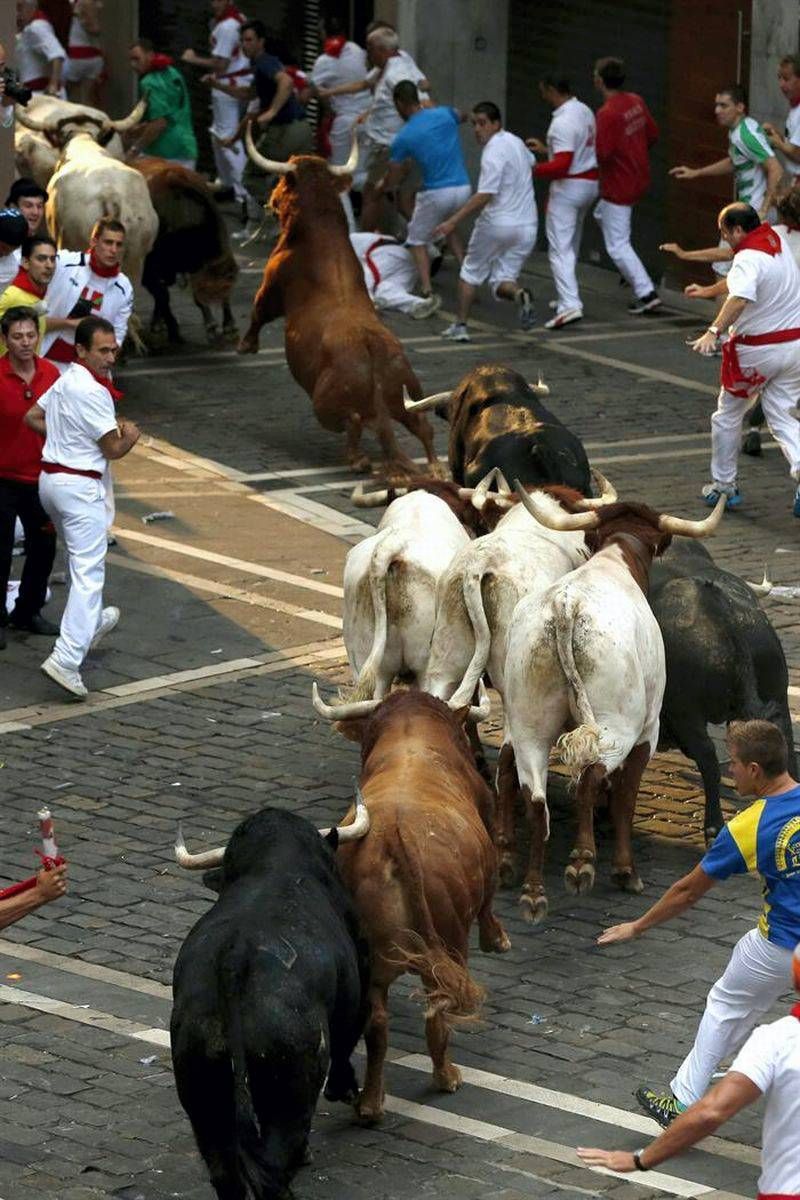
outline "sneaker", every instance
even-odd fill
[[[583,318],[583,313],[582,309],[574,308],[558,313],[549,321],[545,323],[545,328],[553,330],[561,328],[569,324],[575,323]]]
[[[50,655],[41,665],[41,669],[49,678],[78,699],[83,699],[87,696],[88,691],[78,671],[68,669],[61,666]]]
[[[662,302],[656,291],[654,290],[647,295],[643,297],[635,299],[632,303],[628,305],[628,312],[633,315],[644,314],[655,310],[662,306]]]
[[[800,518],[800,484],[796,490],[794,498],[793,509],[793,516]]]
[[[108,606],[102,610],[100,622],[96,633],[90,644],[91,649],[95,648],[105,635],[115,628],[120,618],[120,609],[114,606]]]
[[[670,1092],[659,1094],[646,1087],[639,1087],[635,1093],[636,1099],[645,1112],[663,1128],[667,1128],[676,1117],[685,1111],[686,1107]]]
[[[440,295],[430,294],[422,299],[413,309],[410,315],[415,320],[422,320],[434,314],[441,306],[442,301]]]
[[[454,322],[443,331],[441,336],[446,339],[458,342],[471,342],[471,337],[465,323]]]
[[[528,331],[534,327],[535,323],[535,319],[532,296],[530,290],[526,288],[520,288],[517,294],[517,302],[519,306],[519,316],[520,326],[523,331]]]
[[[713,482],[702,487],[701,496],[705,504],[711,508],[715,507],[721,495],[725,494],[727,498],[725,506],[726,511],[732,510],[741,506],[742,498],[737,485],[726,485]]]

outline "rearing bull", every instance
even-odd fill
[[[362,269],[352,249],[335,177],[352,173],[358,160],[356,144],[348,162],[337,168],[314,156],[295,156],[287,163],[270,161],[257,153],[248,127],[246,140],[249,156],[266,171],[282,175],[270,198],[282,231],[266,265],[262,282],[254,300],[250,326],[238,345],[239,353],[256,353],[262,324],[285,316],[285,353],[292,375],[311,398],[318,421],[327,430],[346,433],[347,460],[354,470],[370,469],[369,458],[358,448],[364,427],[373,428],[381,445],[387,476],[408,478],[418,472],[411,461],[399,448],[392,425],[393,418],[421,440],[431,468],[438,468],[430,425],[423,415],[405,410],[402,389],[419,399],[423,392],[398,340],[379,320],[364,285]]]

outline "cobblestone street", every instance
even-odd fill
[[[0,945],[0,1194],[6,1200],[211,1199],[212,1193],[173,1085],[168,1044],[171,969],[180,943],[213,896],[173,863],[172,845],[179,820],[191,850],[222,844],[241,818],[265,804],[279,805],[326,825],[342,817],[352,798],[358,750],[316,717],[310,701],[313,678],[327,693],[349,680],[341,637],[342,569],[346,550],[376,523],[382,510],[355,509],[341,439],[322,430],[284,364],[282,324],[265,328],[257,358],[204,346],[199,314],[183,299],[176,305],[187,344],[167,357],[131,358],[120,373],[125,412],[144,430],[139,446],[115,468],[117,520],[105,595],[123,611],[119,627],[86,664],[87,703],[68,705],[39,670],[48,642],[12,633],[0,670],[0,771],[4,882],[32,873],[37,808],[49,805],[69,868],[68,896],[5,931]],[[465,1086],[452,1097],[430,1091],[421,1007],[404,980],[392,990],[386,1120],[378,1129],[359,1128],[348,1109],[321,1100],[311,1140],[315,1161],[294,1180],[297,1200],[400,1200],[405,1197],[513,1200],[603,1196],[629,1200],[658,1196],[748,1197],[757,1191],[760,1109],[750,1109],[697,1149],[644,1176],[613,1176],[578,1165],[575,1145],[638,1148],[658,1131],[632,1098],[639,1083],[667,1084],[693,1037],[708,987],[722,971],[732,945],[756,920],[761,898],[754,878],[734,879],[714,890],[693,912],[634,943],[600,951],[593,941],[604,925],[635,917],[702,855],[702,792],[695,766],[676,753],[656,756],[646,773],[636,817],[635,852],[646,890],[641,897],[620,894],[610,883],[610,839],[601,835],[596,889],[586,897],[567,896],[561,880],[572,828],[563,776],[551,776],[552,835],[548,851],[549,918],[534,929],[517,916],[516,889],[499,893],[497,909],[513,941],[508,956],[483,956],[474,942],[471,969],[488,991],[484,1022],[474,1032],[455,1035],[454,1059],[464,1070]],[[505,362],[533,379],[542,371],[554,411],[582,438],[590,456],[621,494],[682,516],[701,517],[700,488],[708,478],[709,426],[719,362],[691,355],[684,343],[708,318],[681,305],[644,319],[627,316],[628,295],[609,272],[583,268],[587,320],[557,334],[517,332],[511,312],[483,297],[472,344],[442,343],[443,313],[425,323],[390,317],[427,392],[449,389],[474,363]],[[718,564],[756,581],[768,561],[775,584],[798,585],[800,523],[791,516],[792,485],[776,445],[765,436],[764,454],[741,461],[742,510],[726,516],[710,547]],[[768,598],[762,602],[784,645],[790,668],[790,709],[800,721],[800,613],[797,600]],[[244,253],[233,312],[243,328],[261,262]],[[545,259],[536,254],[530,273],[540,323],[550,296]],[[439,278],[449,321],[455,277],[450,259]],[[481,731],[489,749],[497,744],[496,710]],[[54,582],[51,620],[62,610],[64,588]],[[446,453],[446,426],[435,417],[439,452]],[[726,781],[725,813],[741,806]],[[157,510],[173,515],[146,525],[141,518]]]

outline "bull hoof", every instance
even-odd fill
[[[244,336],[239,342],[236,348],[236,353],[243,355],[246,354],[254,354],[258,353],[258,342],[255,338]]]
[[[410,480],[415,478],[419,475],[419,471],[415,464],[409,460],[401,460],[389,460],[382,464],[381,473],[390,485],[396,483],[406,483]]]
[[[447,1067],[433,1072],[433,1085],[437,1091],[445,1093],[455,1093],[462,1086],[462,1078],[460,1070],[454,1064],[449,1064]]]
[[[640,894],[644,889],[643,883],[635,868],[624,868],[624,869],[612,871],[612,879],[620,890],[633,894]]]
[[[222,332],[222,337],[225,342],[235,342],[239,337],[239,332],[237,327],[235,325],[231,326],[224,326]]]
[[[479,934],[479,946],[482,952],[487,953],[506,953],[511,947],[511,941],[503,928],[498,922],[495,930],[485,934],[481,931]]]
[[[435,462],[429,463],[427,469],[430,476],[435,479],[443,480],[447,480],[451,478],[450,472],[447,464],[438,460]]]
[[[745,437],[742,444],[742,452],[750,456],[761,456],[762,452],[762,447],[761,436],[758,430],[751,430]]]
[[[513,885],[515,874],[515,867],[514,856],[510,853],[505,853],[500,856],[499,867],[498,866],[499,875],[499,880],[502,887],[509,887]]]
[[[595,868],[592,862],[583,862],[578,866],[572,863],[565,868],[564,879],[566,889],[568,893],[575,895],[585,894],[592,890],[595,882]]]
[[[527,922],[534,925],[541,923],[546,917],[548,913],[548,900],[546,896],[542,894],[535,896],[524,894],[520,896],[519,903],[520,915]]]
[[[353,473],[360,474],[369,474],[372,470],[372,464],[370,459],[365,453],[357,456],[353,457],[348,460],[348,467]]]
[[[365,1098],[363,1091],[355,1104],[355,1108],[356,1116],[359,1122],[366,1126],[377,1124],[383,1119],[384,1111],[382,1102],[378,1102]]]

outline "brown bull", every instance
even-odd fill
[[[365,1036],[369,1061],[357,1112],[362,1121],[378,1121],[383,1113],[383,1071],[388,1042],[387,990],[407,970],[419,975],[427,997],[426,1035],[433,1066],[433,1083],[440,1091],[453,1092],[461,1085],[461,1074],[448,1055],[449,1030],[455,1022],[477,1019],[483,994],[467,970],[469,930],[477,918],[482,951],[505,952],[511,942],[491,909],[496,880],[496,855],[491,834],[492,793],[476,771],[463,725],[469,715],[486,716],[485,710],[462,709],[455,713],[434,697],[415,691],[397,691],[383,701],[355,703],[337,727],[345,736],[362,744],[361,790],[370,818],[370,834],[361,842],[340,848],[338,866],[352,895],[371,954],[370,1014]],[[325,716],[332,715],[315,690],[315,707]],[[336,706],[339,718],[348,706]]]
[[[418,470],[399,448],[392,425],[392,418],[403,425],[422,442],[429,464],[438,469],[430,423],[419,413],[405,411],[403,387],[416,399],[422,396],[420,384],[397,338],[379,320],[364,284],[362,269],[350,244],[347,225],[339,197],[339,184],[323,160],[314,156],[294,156],[287,165],[256,158],[265,169],[280,168],[282,176],[270,199],[280,225],[280,236],[266,264],[263,279],[254,300],[251,323],[238,348],[240,353],[257,353],[261,325],[285,316],[285,353],[292,375],[311,398],[317,419],[326,430],[345,432],[348,463],[356,470],[370,469],[369,458],[358,448],[364,427],[375,430],[383,452],[386,475],[406,478]],[[251,158],[255,155],[248,136]]]

